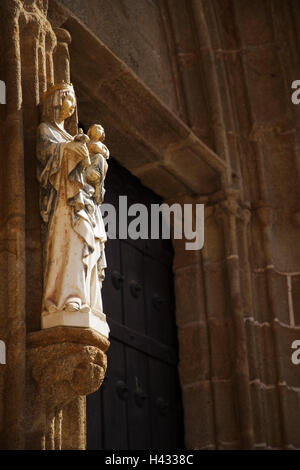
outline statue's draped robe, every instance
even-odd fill
[[[82,168],[82,157],[66,147],[66,143],[73,141],[71,136],[54,125],[47,123],[41,123],[38,129],[37,152],[39,163],[38,176],[41,186],[41,214],[46,227],[46,237],[44,255],[44,261],[43,314],[68,310],[78,309],[83,312],[91,311],[95,314],[103,313],[101,294],[101,285],[106,265],[104,250],[106,235],[100,209],[95,203],[93,199],[94,188],[85,183]]]

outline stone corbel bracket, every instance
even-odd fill
[[[106,351],[109,346],[109,341],[102,335],[89,328],[61,327],[55,327],[28,334],[27,373],[28,388],[26,408],[27,448],[36,449],[58,449],[65,448],[63,430],[64,411],[69,404],[97,390],[101,385],[105,375],[107,364]],[[78,429],[78,435],[84,435],[84,429]],[[84,426],[84,420],[78,420],[79,426]]]

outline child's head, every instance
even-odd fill
[[[95,124],[91,126],[88,131],[87,134],[91,140],[95,141],[99,141],[103,142],[105,138],[105,134],[104,129],[100,124]]]

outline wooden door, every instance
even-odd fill
[[[108,366],[106,379],[100,389],[87,397],[87,449],[135,450],[152,449],[183,449],[182,416],[180,394],[177,373],[177,341],[175,321],[172,269],[172,248],[170,240],[108,240],[106,250],[108,267],[103,288],[103,296],[104,306],[111,332],[110,337],[111,344],[108,354]],[[118,195],[128,195],[128,204],[139,202],[149,207],[151,203],[161,203],[160,198],[140,184],[137,179],[111,159],[107,178],[105,202],[111,203],[118,209]]]

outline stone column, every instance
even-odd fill
[[[25,314],[25,209],[23,119],[22,106],[22,91],[20,49],[20,30],[19,26],[20,2],[13,0],[1,2],[0,7],[0,12],[3,47],[3,58],[4,78],[6,85],[6,104],[2,123],[3,139],[1,139],[1,155],[5,156],[5,163],[2,168],[1,179],[1,207],[0,216],[1,224],[0,239],[1,249],[0,270],[1,278],[0,301],[1,305],[0,326],[1,338],[6,344],[6,365],[1,367],[1,381],[0,400],[3,405],[0,418],[0,444],[3,449],[24,449],[24,424],[25,366],[25,339],[26,335]]]
[[[249,383],[249,371],[246,330],[244,316],[246,304],[250,308],[251,298],[245,303],[242,287],[241,258],[248,261],[247,238],[247,222],[250,214],[247,205],[241,203],[238,191],[226,190],[208,197],[182,198],[181,202],[205,203],[205,241],[202,251],[189,252],[184,249],[185,240],[174,240],[175,255],[174,264],[177,326],[178,325],[180,359],[179,372],[183,394],[186,447],[194,449],[219,449],[252,448],[254,444],[252,410]],[[239,240],[239,222],[243,223],[243,239]],[[249,289],[250,274],[247,270],[245,280]],[[247,295],[251,296],[251,288]]]
[[[27,376],[26,425],[26,449],[85,449],[85,395],[95,392],[102,383],[106,370],[106,357],[105,352],[110,344],[106,338],[90,329],[86,329],[67,327],[57,327],[28,334],[27,359],[28,363]]]
[[[240,212],[239,193],[236,191],[225,191],[225,199],[220,202],[217,211],[223,222],[224,237],[225,245],[225,255],[227,271],[230,303],[230,308],[232,315],[232,325],[233,331],[232,346],[233,383],[235,388],[234,393],[238,408],[238,415],[240,438],[240,444],[242,448],[252,449],[254,442],[251,399],[249,387],[249,370],[247,344],[247,340],[244,319],[244,308],[241,289],[240,256],[238,245],[237,220]]]

